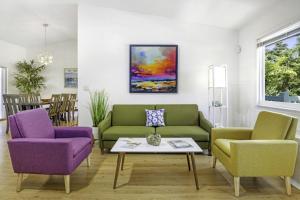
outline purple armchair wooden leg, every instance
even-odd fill
[[[64,176],[65,190],[68,195],[70,192],[70,175],[66,175]]]
[[[16,191],[19,192],[21,191],[21,186],[23,178],[23,173],[18,173],[17,186]]]

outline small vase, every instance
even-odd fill
[[[161,142],[161,136],[159,134],[153,133],[155,134],[150,134],[146,139],[148,144],[155,146],[159,146]]]
[[[92,130],[93,136],[95,140],[99,139],[98,132],[98,127],[92,127]]]

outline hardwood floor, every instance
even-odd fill
[[[0,122],[0,199],[96,199],[107,200],[112,199],[145,200],[152,199],[173,200],[186,199],[190,200],[197,199],[266,199],[274,200],[279,199],[300,199],[300,191],[292,187],[292,196],[286,196],[284,180],[276,177],[272,178],[241,178],[240,198],[234,197],[233,183],[233,179],[218,162],[216,168],[212,168],[211,157],[200,155],[195,155],[199,184],[199,190],[196,189],[192,170],[189,172],[185,154],[179,155],[175,155],[151,154],[147,155],[139,154],[134,155],[128,154],[125,161],[124,168],[119,175],[117,189],[113,190],[113,184],[117,158],[117,154],[109,154],[101,155],[100,150],[96,145],[93,150],[91,158],[91,167],[87,168],[87,162],[83,162],[71,176],[70,180],[71,184],[71,193],[66,195],[63,176],[30,175],[24,174],[21,192],[16,193],[17,175],[13,173],[6,141],[10,138],[5,133],[5,122]]]

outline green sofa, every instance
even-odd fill
[[[113,105],[112,111],[110,111],[106,118],[99,124],[99,143],[102,153],[105,147],[106,148],[110,149],[119,137],[145,137],[153,133],[158,133],[163,137],[191,137],[203,148],[209,148],[210,140],[210,134],[212,126],[210,122],[206,120],[202,112],[198,110],[198,106],[195,104],[176,104],[154,105],[144,105],[124,104],[122,105]],[[154,128],[155,127],[146,127],[146,116],[145,109],[161,109],[165,109],[164,117],[166,126]]]

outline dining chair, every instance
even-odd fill
[[[52,120],[53,124],[58,125],[59,125],[59,111],[61,103],[61,95],[59,94],[52,94],[51,98],[50,103],[48,114],[50,119]]]
[[[75,122],[75,112],[79,110],[76,108],[77,94],[70,94],[70,97],[68,109],[68,121],[71,122],[69,121]],[[77,125],[77,122],[76,123]]]
[[[20,94],[19,97],[19,104],[18,104],[20,112],[21,111],[28,110],[29,108],[28,103],[29,105],[29,95],[27,94]]]
[[[40,102],[41,102],[41,98],[40,94],[33,94],[29,95],[29,102],[32,103],[32,108],[34,109],[39,108],[41,107]]]
[[[5,107],[7,125],[6,126],[6,133],[10,132],[9,131],[9,122],[8,117],[11,115],[13,115],[20,111],[19,102],[20,104],[20,95],[16,94],[3,94],[3,103]]]
[[[70,94],[63,93],[62,95],[61,93],[61,105],[59,109],[59,116],[60,116],[59,120],[60,120],[59,122],[63,121],[68,123],[68,116],[67,118],[68,111],[70,100]]]

